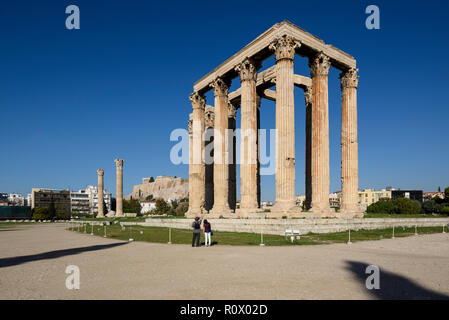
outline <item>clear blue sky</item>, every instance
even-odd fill
[[[186,127],[191,106],[188,99],[193,83],[274,24],[286,19],[357,58],[360,77],[358,104],[360,188],[383,188],[387,186],[432,190],[449,185],[449,148],[448,131],[449,109],[449,52],[448,35],[449,5],[447,1],[320,1],[316,3],[312,1],[154,1],[30,1],[5,2],[0,3],[0,134],[2,141],[0,152],[0,192],[30,193],[32,187],[82,188],[97,181],[96,168],[105,168],[105,185],[109,192],[115,192],[115,157],[124,158],[124,190],[126,194],[144,177],[162,175],[188,176],[187,165],[175,166],[169,162],[169,152],[174,143],[169,141],[170,132],[175,128]],[[331,191],[340,190],[340,90],[337,69],[329,73],[330,145]],[[304,101],[301,89],[295,89],[296,113],[296,194],[304,194]],[[81,13],[81,30],[65,29],[65,7],[71,4],[79,5]],[[371,3],[380,7],[381,30],[366,30],[365,25],[365,9]],[[266,101],[262,103],[262,128],[274,128],[274,103]],[[264,176],[262,180],[263,200],[274,199],[274,176]],[[294,71],[309,76],[306,59],[297,57]]]

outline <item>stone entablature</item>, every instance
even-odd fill
[[[209,90],[208,85],[218,77],[234,79],[237,75],[234,68],[246,58],[258,57],[258,60],[264,60],[273,54],[269,48],[270,44],[276,40],[282,35],[289,35],[301,43],[300,47],[296,49],[296,53],[301,56],[309,56],[314,52],[316,53],[321,52],[330,58],[332,65],[342,71],[347,69],[356,67],[356,60],[350,55],[331,45],[323,43],[324,41],[293,24],[287,21],[284,21],[273,26],[246,46],[241,50],[212,71],[199,80],[194,85],[194,91],[203,93]]]

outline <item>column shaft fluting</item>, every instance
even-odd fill
[[[189,157],[191,162],[189,164],[189,208],[188,215],[198,215],[204,213],[205,195],[205,168],[203,159],[204,147],[204,139],[203,139],[205,120],[204,116],[205,104],[205,99],[197,93],[193,93],[189,97],[192,104],[193,113],[192,114],[192,124],[191,122],[192,139],[188,141],[192,143],[189,147]]]
[[[117,159],[115,160],[116,166],[116,216],[123,216],[123,166],[124,160],[122,159]]]
[[[217,78],[211,85],[214,89],[215,105],[214,116],[215,114],[214,135],[214,205],[210,213],[216,215],[221,215],[230,213],[229,198],[229,170],[228,165],[230,161],[228,150],[228,139],[227,135],[228,123],[228,95],[229,85],[220,78]]]
[[[276,129],[277,133],[276,138],[276,201],[273,209],[276,211],[287,211],[295,208],[296,204],[295,195],[295,137],[294,106],[294,73],[293,64],[295,53],[295,49],[301,44],[289,36],[283,36],[270,45],[270,48],[275,50],[276,64]]]
[[[239,72],[241,83],[241,138],[240,161],[240,183],[241,199],[240,206],[241,212],[252,212],[256,211],[258,207],[257,192],[257,160],[258,156],[257,151],[257,96],[256,89],[257,69],[255,63],[250,59],[246,59],[236,67],[236,71]]]
[[[311,142],[312,151],[311,162],[311,178],[312,192],[311,211],[319,213],[327,213],[330,211],[329,200],[330,177],[329,176],[329,130],[328,107],[328,73],[331,65],[328,57],[322,53],[319,53],[308,62],[311,69],[313,98],[312,105],[312,128],[311,133],[312,137]]]
[[[98,169],[97,171],[98,177],[97,196],[98,205],[97,206],[97,216],[95,217],[104,217],[104,204],[103,206],[104,198],[104,179],[103,181],[104,174],[104,170],[102,169]]]
[[[358,150],[357,127],[357,90],[358,82],[357,69],[352,68],[341,74],[342,104],[341,143],[341,183],[342,187],[341,210],[342,213],[356,213],[360,212],[358,204]]]

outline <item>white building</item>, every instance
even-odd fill
[[[90,196],[91,214],[98,213],[98,190],[97,186],[88,186],[85,190]],[[107,193],[106,189],[104,189],[103,197],[105,205],[105,207],[109,213],[110,209],[111,211],[111,205],[112,193]]]
[[[71,205],[71,211],[72,215],[83,216],[85,216],[90,215],[91,211],[90,197],[88,193],[86,193],[86,190],[80,190],[77,192],[71,191],[70,193]]]
[[[75,215],[79,214],[82,215],[92,215],[98,212],[98,190],[97,186],[87,186],[86,189],[75,192],[71,191],[71,198],[72,214]],[[111,205],[112,193],[107,193],[105,189],[103,197],[105,203],[105,207],[109,212],[111,209]]]
[[[27,194],[26,198],[25,199],[25,206],[30,206],[31,208],[32,202],[32,196],[31,194]]]
[[[20,194],[10,193],[8,196],[8,203],[9,201],[10,205],[17,206],[23,206],[25,205],[25,201],[24,197]]]
[[[141,212],[140,213],[144,214],[148,213],[152,210],[156,208],[156,200],[152,199],[154,200],[145,201],[141,201],[140,204],[141,208]]]

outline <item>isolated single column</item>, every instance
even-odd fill
[[[99,218],[104,217],[104,205],[103,207],[104,199],[104,179],[103,181],[104,175],[104,171],[103,169],[99,169],[97,170],[98,180],[98,191],[97,198],[98,202],[97,209],[98,207],[98,212],[96,217]]]
[[[116,216],[123,216],[123,166],[124,160],[122,159],[115,159],[116,167]]]

